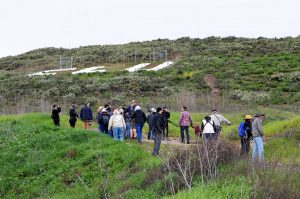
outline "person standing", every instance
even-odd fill
[[[99,124],[102,126],[101,133],[104,133],[110,136],[111,136],[113,135],[109,133],[109,127],[108,129],[109,125],[110,116],[105,108],[104,110],[103,108],[102,113],[99,118]]]
[[[202,122],[201,127],[202,132],[204,137],[205,142],[207,143],[207,141],[215,139],[217,137],[217,133],[215,131],[215,126],[214,122],[210,116],[211,115],[207,114],[206,115]]]
[[[52,107],[52,112],[51,117],[53,120],[55,126],[59,127],[60,125],[60,118],[59,114],[61,111],[60,105],[59,107],[58,105],[54,104]]]
[[[154,146],[152,154],[153,156],[157,156],[159,154],[159,150],[160,148],[163,131],[163,130],[165,127],[166,122],[164,121],[165,119],[164,115],[163,117],[163,112],[162,108],[158,107],[156,110],[156,113],[154,113],[154,117],[152,121],[153,132]]]
[[[141,145],[142,141],[142,131],[144,124],[145,123],[147,119],[145,113],[141,110],[140,106],[137,106],[136,105],[135,110],[132,116],[130,117],[135,120],[136,131],[137,135],[138,141]]]
[[[119,110],[115,109],[113,112],[113,114],[110,118],[109,120],[109,124],[108,129],[113,131],[114,140],[121,141],[123,141],[123,137],[124,131],[126,128],[126,126],[125,121],[123,117],[120,113]]]
[[[69,117],[70,115],[69,122],[71,127],[74,128],[75,128],[76,123],[78,116],[78,114],[76,112],[77,106],[78,105],[74,104],[70,107],[72,108],[69,110]]]
[[[264,158],[264,154],[263,137],[262,122],[265,116],[265,114],[263,113],[260,113],[256,114],[252,122],[252,126],[253,144],[253,149],[252,160],[255,161],[256,161],[257,157],[261,162]]]
[[[99,106],[99,108],[98,108],[96,117],[98,126],[98,130],[100,133],[104,133],[104,128],[100,122],[100,117],[101,119],[103,114],[102,111],[104,108],[103,106]]]
[[[148,136],[148,140],[152,139],[153,137],[153,121],[156,113],[156,109],[155,108],[151,108],[150,113],[147,117],[147,122],[149,127]]]
[[[186,133],[187,144],[191,143],[190,142],[189,129],[189,125],[193,126],[192,125],[192,119],[189,112],[187,112],[187,109],[184,105],[181,110],[181,112],[179,122],[181,137],[181,143],[184,143],[184,130]]]
[[[163,113],[162,113],[164,117],[165,125],[163,126],[165,126],[163,135],[164,135],[166,140],[168,139],[168,135],[169,131],[168,121],[170,118],[170,113],[167,108],[168,107],[163,107]]]
[[[217,110],[213,108],[212,113],[210,116],[215,125],[215,132],[217,136],[219,136],[221,132],[222,126],[221,128],[222,123],[224,123],[228,125],[231,125],[230,121],[223,116],[224,115],[219,114]]]
[[[195,122],[195,123],[196,124],[191,127],[194,128],[195,134],[195,143],[198,144],[199,142],[199,136],[201,138],[202,136],[202,132],[200,127],[199,122]]]
[[[126,124],[126,129],[124,134],[124,138],[126,139],[130,139],[130,124],[131,118],[129,117],[129,113],[127,112],[128,113],[124,113],[124,110],[126,109],[122,109],[122,113]]]
[[[124,116],[126,113],[126,117],[128,117],[130,121],[130,125],[129,127],[130,131],[130,135],[131,139],[135,139],[137,137],[136,132],[136,128],[135,121],[136,120],[132,119],[132,116],[134,112],[137,105],[137,104],[136,100],[132,100],[131,103],[131,105],[126,108],[124,112]]]
[[[244,119],[245,121],[240,124],[238,129],[238,133],[241,140],[241,149],[240,156],[243,157],[248,157],[248,156],[250,149],[250,140],[252,137],[252,126],[251,122],[253,117],[250,115],[246,115]]]
[[[93,116],[92,111],[90,107],[90,104],[88,103],[86,104],[82,107],[82,108],[80,112],[80,119],[82,120],[83,124],[83,129],[88,129],[89,126],[91,121],[93,120]]]

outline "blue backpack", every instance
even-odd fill
[[[245,122],[243,122],[241,123],[240,124],[238,128],[238,135],[241,137],[247,136],[246,135],[244,128]]]

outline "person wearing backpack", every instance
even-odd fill
[[[265,116],[265,114],[263,113],[257,113],[254,118],[252,122],[252,126],[253,144],[253,148],[252,159],[254,163],[258,157],[259,162],[260,160],[261,162],[264,158],[264,154],[263,137],[262,122]]]
[[[103,109],[102,112],[102,114],[99,119],[99,123],[103,128],[103,132],[101,133],[109,134],[109,127],[108,129],[110,117],[106,109]]]
[[[89,127],[92,120],[93,120],[93,116],[92,111],[90,107],[90,104],[88,103],[86,104],[82,107],[82,108],[80,112],[80,119],[82,120],[83,124],[83,129],[88,129],[88,127]]]
[[[59,107],[58,105],[54,104],[52,107],[52,112],[51,117],[53,120],[55,126],[59,127],[60,125],[60,118],[59,114],[61,111],[60,105]]]
[[[253,117],[250,115],[246,115],[244,119],[246,121],[241,123],[240,124],[238,128],[238,134],[241,140],[241,149],[240,156],[243,157],[248,157],[248,156],[250,149],[250,141],[252,137],[252,126],[251,122]]]
[[[219,114],[217,110],[213,108],[212,113],[210,116],[215,125],[215,132],[217,136],[219,136],[221,132],[222,126],[221,128],[222,123],[224,123],[228,125],[231,125],[230,121],[223,116],[224,115]]]
[[[125,121],[123,117],[120,113],[118,109],[116,109],[113,111],[113,115],[112,115],[109,120],[109,124],[108,129],[113,131],[114,140],[123,142],[123,137],[124,131],[126,128],[126,126]]]
[[[75,128],[76,123],[78,116],[78,114],[76,112],[77,106],[78,105],[74,104],[70,107],[72,108],[69,110],[69,117],[70,115],[69,122],[71,127],[74,128]]]
[[[179,122],[178,122],[180,127],[181,141],[181,143],[184,143],[184,130],[186,134],[187,144],[191,143],[190,142],[189,129],[189,125],[193,126],[192,125],[192,119],[189,112],[187,112],[187,108],[184,106],[180,109],[182,110],[180,116]]]
[[[132,117],[133,114],[137,105],[137,104],[136,100],[132,100],[131,103],[131,105],[127,107],[124,111],[124,115],[129,118],[129,127],[130,137],[131,139],[135,139],[137,137],[136,132],[136,128],[135,121]]]
[[[202,133],[204,137],[204,141],[207,142],[210,140],[216,139],[217,137],[217,135],[215,131],[215,126],[214,122],[208,113],[202,121],[201,127]]]
[[[140,106],[137,106],[136,105],[135,110],[132,116],[130,117],[135,120],[136,130],[138,141],[138,143],[142,144],[142,131],[144,124],[145,123],[147,119],[145,113],[141,110]]]

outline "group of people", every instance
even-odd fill
[[[148,123],[149,129],[147,138],[154,140],[154,148],[152,154],[155,156],[159,154],[160,145],[163,138],[168,139],[169,129],[169,123],[174,125],[180,127],[180,131],[181,143],[185,143],[190,144],[189,126],[193,128],[195,133],[195,143],[199,143],[199,138],[203,138],[205,142],[216,140],[220,135],[223,124],[231,125],[230,121],[213,108],[212,113],[207,113],[201,123],[197,122],[193,123],[192,117],[185,106],[182,106],[178,125],[170,120],[171,115],[167,108],[168,107],[162,107],[152,108],[148,110],[149,114],[147,116],[135,100],[132,100],[130,105],[126,108],[112,109],[110,105],[99,106],[95,117],[98,125],[98,131],[108,135],[119,141],[123,141],[125,139],[137,139],[138,143],[142,144],[142,131],[145,123]],[[258,156],[259,160],[263,160],[262,124],[262,120],[265,114],[256,114],[254,118],[247,114],[244,119],[246,121],[241,123],[238,129],[238,133],[241,139],[241,156],[247,156],[250,149],[250,140],[254,139],[253,158],[254,161]],[[77,107],[74,103],[69,111],[69,120],[70,126],[74,128],[78,117],[83,121],[83,129],[88,129],[93,119],[94,119],[92,110],[89,104],[86,104],[81,108],[79,116],[76,112]],[[61,108],[57,105],[53,105],[52,112],[52,118],[56,126],[59,126],[59,113],[61,112]]]
[[[252,160],[255,161],[257,160],[262,161],[264,158],[263,136],[262,124],[263,118],[264,120],[265,114],[263,113],[258,113],[253,117],[250,115],[246,115],[244,119],[244,122],[240,123],[239,127],[238,128],[238,134],[241,140],[241,156],[247,157],[249,153],[250,149],[250,143],[252,139],[253,141],[253,147]]]

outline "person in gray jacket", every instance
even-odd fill
[[[262,121],[263,121],[265,115],[263,113],[260,113],[256,114],[252,122],[252,129],[253,141],[254,141],[253,145],[253,149],[252,160],[255,161],[256,161],[257,157],[261,162],[264,158],[264,154],[263,139]]]
[[[215,132],[217,136],[219,135],[221,131],[221,127],[222,123],[224,123],[228,125],[231,125],[230,121],[223,116],[224,115],[219,114],[217,110],[215,109],[212,110],[212,115],[211,113],[210,117],[215,125]]]

